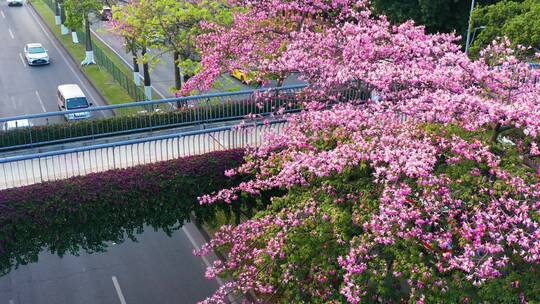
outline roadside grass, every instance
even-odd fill
[[[110,74],[98,65],[82,66],[82,70],[88,77],[104,97],[107,104],[120,104],[135,101],[131,97],[113,78]],[[54,34],[68,50],[75,59],[77,63],[82,61],[85,56],[85,49],[84,44],[73,44],[71,38],[71,34],[67,35],[61,35],[60,27],[55,24],[54,15],[53,11],[41,0],[33,0],[32,4],[36,10],[43,18]],[[99,44],[111,59],[119,61],[118,66],[127,69],[121,61],[104,45],[95,38],[94,43]],[[136,109],[122,109],[122,114],[129,114],[136,113]]]
[[[94,35],[92,38],[93,43],[99,47],[107,56],[121,71],[127,75],[132,75],[133,71],[127,67],[125,62],[118,57],[108,46],[103,43],[97,38]],[[100,29],[96,29],[98,30],[93,30],[97,33],[101,33],[106,30]]]

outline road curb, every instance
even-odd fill
[[[98,96],[105,105],[110,105],[108,101],[102,94],[93,82],[87,75],[76,60],[71,53],[50,27],[46,21],[36,8],[35,8],[30,0],[27,3],[35,14],[39,18],[41,22],[49,33],[57,42],[61,47],[65,54],[66,53],[78,71],[80,71],[82,75],[86,81],[94,90]],[[113,116],[116,116],[116,113],[113,109],[112,112]]]

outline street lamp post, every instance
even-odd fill
[[[485,27],[487,26],[478,26],[480,27],[475,27],[473,30],[472,36],[469,42],[467,43],[466,47],[466,51],[467,53],[469,49],[471,44],[472,44],[475,38],[476,34],[477,31],[483,29],[487,28]]]
[[[472,0],[471,2],[471,6],[470,11],[468,25],[466,42],[465,49],[465,53],[468,54],[468,50],[470,45],[471,31],[471,23],[472,13],[474,9],[475,4],[475,0]]]
[[[469,44],[469,48],[470,46],[474,41],[477,30],[485,29],[487,27],[485,26],[481,26],[474,28],[471,40]]]

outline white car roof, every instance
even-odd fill
[[[62,94],[65,99],[75,98],[82,97],[86,97],[80,88],[77,84],[66,84],[58,86],[58,91]]]
[[[28,42],[27,47],[43,47],[41,43],[29,43]]]

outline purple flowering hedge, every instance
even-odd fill
[[[89,251],[102,251],[106,249],[106,241],[122,242],[126,237],[134,238],[136,233],[140,233],[146,224],[169,233],[177,229],[194,213],[198,220],[211,221],[217,208],[224,208],[229,214],[235,211],[241,202],[236,205],[200,206],[197,200],[198,196],[231,186],[239,182],[238,177],[234,180],[225,176],[224,171],[240,164],[243,160],[243,150],[231,150],[212,153],[126,169],[115,170],[57,181],[0,191],[0,275],[9,271],[14,267],[36,261],[40,251],[46,249],[56,254],[75,253],[81,249]]]

